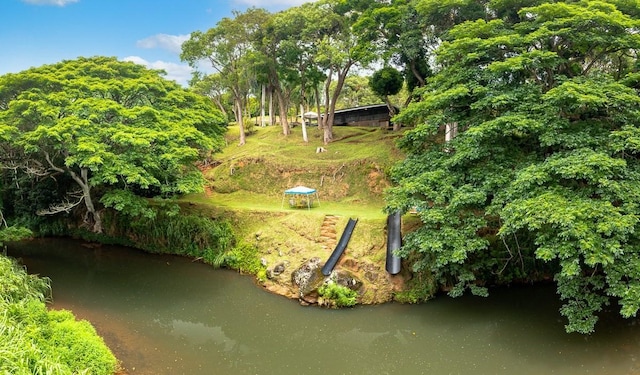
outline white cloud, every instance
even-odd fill
[[[53,5],[62,7],[69,4],[74,3],[80,1],[78,0],[21,0],[24,2],[29,4],[40,5]]]
[[[279,7],[291,7],[300,5],[304,3],[313,2],[316,0],[235,0],[236,3],[251,6],[266,8]]]
[[[192,68],[185,64],[179,64],[170,62],[160,61],[150,62],[138,56],[128,56],[121,60],[128,61],[145,66],[148,68],[158,70],[164,70],[166,73],[165,78],[175,81],[183,86],[187,86],[188,82],[191,78]]]
[[[177,35],[161,34],[157,34],[137,41],[136,44],[137,47],[148,49],[157,48],[161,48],[177,54],[181,54],[181,47],[184,42],[189,39],[190,35]]]

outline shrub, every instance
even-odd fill
[[[66,375],[88,373],[95,375],[112,375],[118,367],[116,359],[90,324],[85,321],[76,321],[74,316],[68,311],[48,311],[44,302],[49,293],[49,280],[27,274],[24,268],[8,257],[0,256],[0,332],[0,374],[28,375],[33,374],[57,374]]]
[[[256,275],[265,267],[261,263],[258,255],[258,251],[255,246],[245,242],[241,242],[226,254],[225,264],[229,267],[244,273],[248,273]]]
[[[319,295],[326,299],[331,300],[336,307],[349,307],[354,306],[357,302],[357,292],[337,283],[330,281],[330,282],[323,284],[318,290]]]

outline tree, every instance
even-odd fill
[[[226,91],[223,80],[219,73],[216,73],[205,75],[200,72],[195,72],[189,84],[193,91],[201,95],[203,95],[211,99],[216,105],[226,119],[228,116],[228,110],[232,105],[228,94]]]
[[[376,49],[378,54],[385,65],[391,63],[404,69],[409,89],[424,86],[426,78],[430,75],[429,60],[435,47],[439,44],[439,40],[431,24],[418,14],[415,6],[421,2],[411,0],[396,0],[392,1],[376,1],[369,4],[353,26],[356,32],[363,41],[367,41],[371,47]]]
[[[31,231],[26,228],[15,226],[9,226],[3,212],[3,206],[2,193],[4,189],[3,182],[4,181],[0,180],[0,247],[6,255],[5,242],[17,241],[28,237],[32,235]],[[0,123],[0,151],[4,151],[3,153],[4,157],[0,158],[0,171],[6,167],[4,163],[7,156],[9,148],[7,146],[16,135],[13,129]]]
[[[531,2],[494,2],[478,20],[464,22],[447,30],[445,39],[437,52],[439,71],[429,82],[421,102],[412,104],[398,116],[402,122],[418,124],[401,142],[409,156],[393,172],[397,186],[388,192],[388,211],[416,208],[424,226],[406,237],[401,255],[415,257],[415,269],[429,270],[455,296],[468,289],[477,294],[486,294],[485,283],[540,278],[552,271],[564,304],[560,311],[568,320],[567,331],[593,332],[599,310],[616,300],[624,317],[636,316],[640,305],[640,248],[638,209],[640,202],[640,163],[637,138],[640,133],[638,53],[640,38],[636,31],[640,25],[636,14],[624,13],[624,3],[596,1],[541,3],[530,7]],[[445,147],[439,139],[441,126],[455,121],[461,133]],[[447,20],[440,12],[442,8],[435,7],[432,16]]]
[[[190,39],[183,43],[182,48],[181,59],[188,62],[190,66],[197,69],[199,63],[203,60],[207,60],[220,75],[225,86],[232,92],[234,100],[234,111],[240,131],[239,145],[244,145],[246,141],[243,116],[244,110],[244,102],[250,90],[256,75],[255,69],[253,43],[255,39],[255,35],[261,28],[268,18],[268,14],[264,9],[250,8],[244,13],[234,12],[234,18],[224,18],[214,27],[205,32],[198,31],[191,33]]]
[[[399,93],[403,86],[404,79],[401,73],[397,69],[390,67],[385,67],[373,73],[369,83],[369,85],[374,93],[375,93],[383,99],[387,105],[390,115],[393,117],[396,113],[394,105],[390,101],[389,96]],[[396,122],[394,125],[394,130],[399,130],[399,123]]]
[[[337,104],[337,108],[342,109],[374,104],[378,104],[381,98],[372,89],[370,85],[370,78],[365,76],[360,76],[351,74],[346,78],[341,95]]]
[[[266,25],[257,41],[257,48],[264,56],[264,71],[268,72],[270,85],[281,99],[277,99],[280,104],[281,117],[286,116],[287,109],[293,106],[289,102],[296,97],[300,108],[305,108],[309,97],[314,96],[309,91],[316,88],[325,77],[316,65],[317,43],[319,37],[318,20],[322,19],[322,14],[317,6],[311,3],[306,3],[297,7],[293,7],[281,12],[274,14]],[[283,122],[283,134],[289,135],[289,125]],[[303,138],[307,143],[306,134],[306,125],[303,118]]]
[[[325,72],[326,79],[324,84],[325,100],[325,110],[322,119],[323,133],[323,140],[326,145],[333,139],[333,122],[335,114],[336,104],[350,70],[355,66],[366,66],[376,58],[375,52],[366,41],[358,37],[352,26],[358,17],[369,4],[369,0],[362,1],[354,0],[322,0],[315,3],[321,13],[316,23],[318,45],[316,61],[319,70]],[[335,78],[335,86],[331,85]]]
[[[286,59],[286,55],[291,52],[291,46],[286,42],[298,28],[291,26],[291,21],[296,21],[296,18],[288,16],[287,12],[281,12],[271,16],[265,24],[256,33],[254,43],[257,53],[255,61],[257,71],[261,72],[261,80],[270,87],[273,95],[275,95],[277,101],[281,126],[283,135],[288,136],[290,133],[290,128],[287,116],[289,104],[289,93],[285,89],[287,79],[292,77],[291,66]]]
[[[136,197],[171,196],[178,194],[202,191],[204,180],[195,163],[206,158],[221,145],[221,136],[224,130],[224,120],[220,113],[206,98],[183,89],[175,83],[165,80],[160,73],[129,62],[120,62],[114,58],[96,57],[66,61],[0,77],[0,133],[12,132],[13,163],[35,179],[42,175],[64,176],[72,180],[75,187],[66,187],[66,198],[44,210],[40,214],[68,212],[84,202],[86,224],[95,232],[102,232],[102,222],[97,201],[120,210],[127,210],[136,201]]]

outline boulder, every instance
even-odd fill
[[[317,289],[324,281],[324,276],[321,271],[320,258],[315,257],[306,261],[297,269],[293,271],[291,276],[293,284],[299,287],[299,296],[301,298]]]

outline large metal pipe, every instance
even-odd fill
[[[358,220],[356,219],[350,218],[346,226],[336,247],[331,255],[327,261],[322,268],[322,272],[324,276],[329,276],[346,248]]]
[[[387,216],[387,242],[386,265],[386,271],[390,274],[394,275],[399,273],[401,270],[401,258],[395,255],[394,252],[402,246],[401,223],[401,217],[400,212],[397,211]]]

